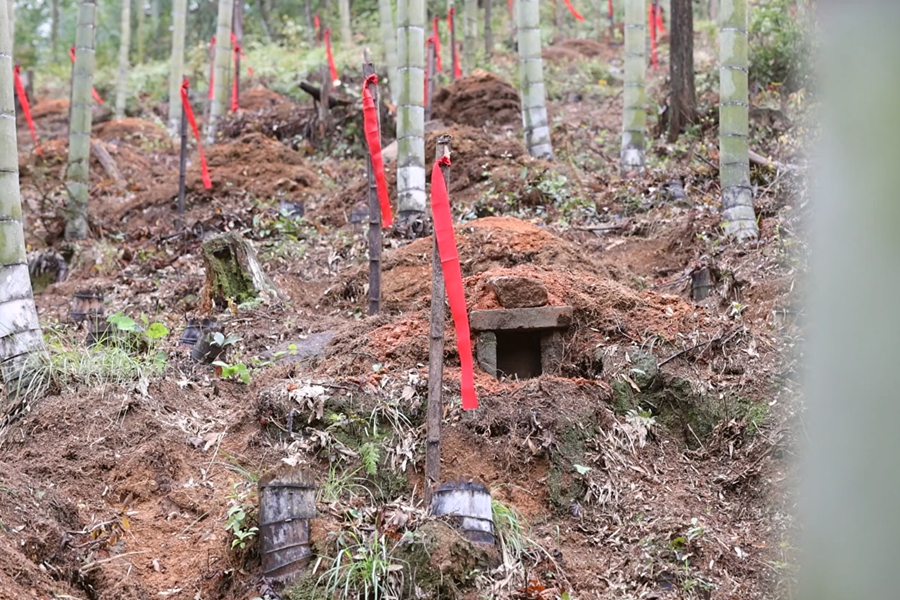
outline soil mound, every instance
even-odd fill
[[[138,118],[124,118],[126,119],[109,121],[95,126],[93,132],[96,137],[106,142],[130,142],[134,143],[149,142],[159,142],[168,141],[168,135],[164,128],[157,124]]]
[[[285,97],[262,86],[257,86],[245,92],[242,92],[239,98],[239,105],[241,109],[255,111],[270,108],[290,102]]]
[[[566,48],[555,45],[553,46],[549,46],[542,49],[542,58],[547,61],[552,62],[574,61],[582,59],[583,57],[580,53],[575,50],[570,48]]]
[[[432,105],[432,117],[446,122],[459,123],[477,127],[481,127],[491,123],[497,125],[515,125],[521,123],[521,105],[519,93],[511,84],[497,75],[481,70],[475,70],[471,75],[458,79],[449,86],[441,89],[435,95]]]
[[[277,196],[303,188],[316,186],[319,178],[309,169],[301,155],[283,144],[259,133],[249,133],[233,141],[211,147],[206,152],[214,192],[220,193],[230,187],[242,193],[245,191],[257,197]],[[199,163],[192,170],[192,188],[201,190]]]
[[[585,57],[591,58],[603,56],[606,48],[603,44],[595,40],[591,39],[576,38],[563,40],[553,46],[560,48],[574,51]]]
[[[68,99],[56,99],[54,100],[46,100],[38,103],[31,107],[31,111],[33,119],[37,120],[50,117],[67,116],[70,104]]]

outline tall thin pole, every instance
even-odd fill
[[[186,108],[182,103],[182,111],[180,127],[180,136],[181,140],[180,153],[179,190],[178,197],[178,206],[177,211],[179,215],[184,214],[185,194],[186,162],[187,150],[187,129]]]
[[[373,315],[380,312],[382,235],[382,226],[380,206],[378,197],[376,179],[370,153],[367,160],[369,228],[368,232],[369,266],[368,314]],[[378,87],[376,83],[370,81],[368,88],[373,98],[376,108],[380,106],[378,96]],[[376,72],[373,63],[367,62],[363,66],[363,75],[365,79]],[[380,110],[376,110],[376,117],[378,121],[378,129],[380,138]]]
[[[452,10],[453,6],[451,3],[450,21],[451,19],[450,28],[451,58],[450,77],[452,81],[456,79],[457,51],[455,37],[456,25],[455,10]]]
[[[431,114],[432,100],[434,93],[434,79],[435,73],[436,51],[434,42],[429,42],[428,47],[428,52],[426,66],[426,84],[427,88],[425,108],[424,112],[426,122],[431,119]]]
[[[243,28],[243,4],[242,0],[234,0],[233,29],[237,46],[242,46]],[[235,71],[234,75],[235,79],[234,88],[237,97],[240,93],[240,81],[241,59],[240,52],[234,49],[234,55]]]
[[[433,234],[432,278],[428,391],[428,400],[426,430],[425,486],[426,506],[430,507],[433,494],[440,479],[440,456],[441,422],[443,414],[443,402],[442,387],[443,377],[444,331],[446,315],[445,299],[446,295],[444,279],[437,242],[437,235]],[[436,160],[450,156],[450,135],[441,135],[436,142]],[[441,165],[441,169],[449,190],[448,166]]]

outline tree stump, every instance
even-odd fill
[[[236,232],[228,232],[207,238],[202,245],[202,253],[206,275],[202,303],[203,309],[208,310],[215,306],[221,308],[227,307],[229,299],[236,304],[240,304],[258,299],[283,300],[287,299],[262,269],[251,243]]]

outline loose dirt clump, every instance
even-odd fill
[[[432,102],[432,117],[450,123],[459,123],[477,127],[482,127],[489,124],[500,125],[517,125],[521,123],[521,103],[519,93],[511,84],[495,74],[476,69],[471,75],[458,79],[449,86],[438,90]]]
[[[241,110],[259,111],[263,109],[274,107],[291,102],[285,98],[285,97],[262,86],[258,86],[246,91],[242,92],[239,98],[239,106]]]
[[[583,56],[590,58],[599,57],[609,52],[609,47],[595,40],[591,39],[576,38],[563,40],[556,44],[555,47],[574,50]]]

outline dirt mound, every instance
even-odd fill
[[[127,118],[120,120],[115,120],[102,123],[94,127],[93,135],[106,142],[130,142],[138,144],[145,141],[158,143],[169,140],[166,130],[159,125],[139,118]]]
[[[511,84],[497,75],[481,70],[475,70],[471,75],[458,79],[449,86],[440,89],[435,95],[432,105],[432,117],[448,122],[459,123],[477,127],[481,127],[491,123],[497,125],[516,125],[521,123],[521,103],[519,93]]]
[[[285,98],[285,97],[262,86],[258,86],[241,93],[239,100],[240,109],[255,111],[270,108],[291,102]]]
[[[542,58],[547,61],[552,62],[574,61],[582,59],[584,57],[577,51],[570,48],[566,48],[555,45],[542,48]]]
[[[314,172],[308,168],[302,156],[297,152],[277,141],[258,133],[250,133],[230,142],[216,145],[206,150],[214,192],[220,192],[229,187],[241,191],[246,191],[257,197],[278,196],[304,188],[313,187],[318,184],[318,178]],[[199,178],[199,164],[191,172]]]
[[[38,103],[31,107],[32,116],[35,121],[50,117],[57,117],[62,116],[67,118],[70,104],[68,99],[56,99],[54,100],[46,100]]]
[[[596,40],[590,39],[577,38],[563,40],[553,46],[555,47],[574,51],[585,57],[591,58],[603,56],[606,51],[606,46]]]

